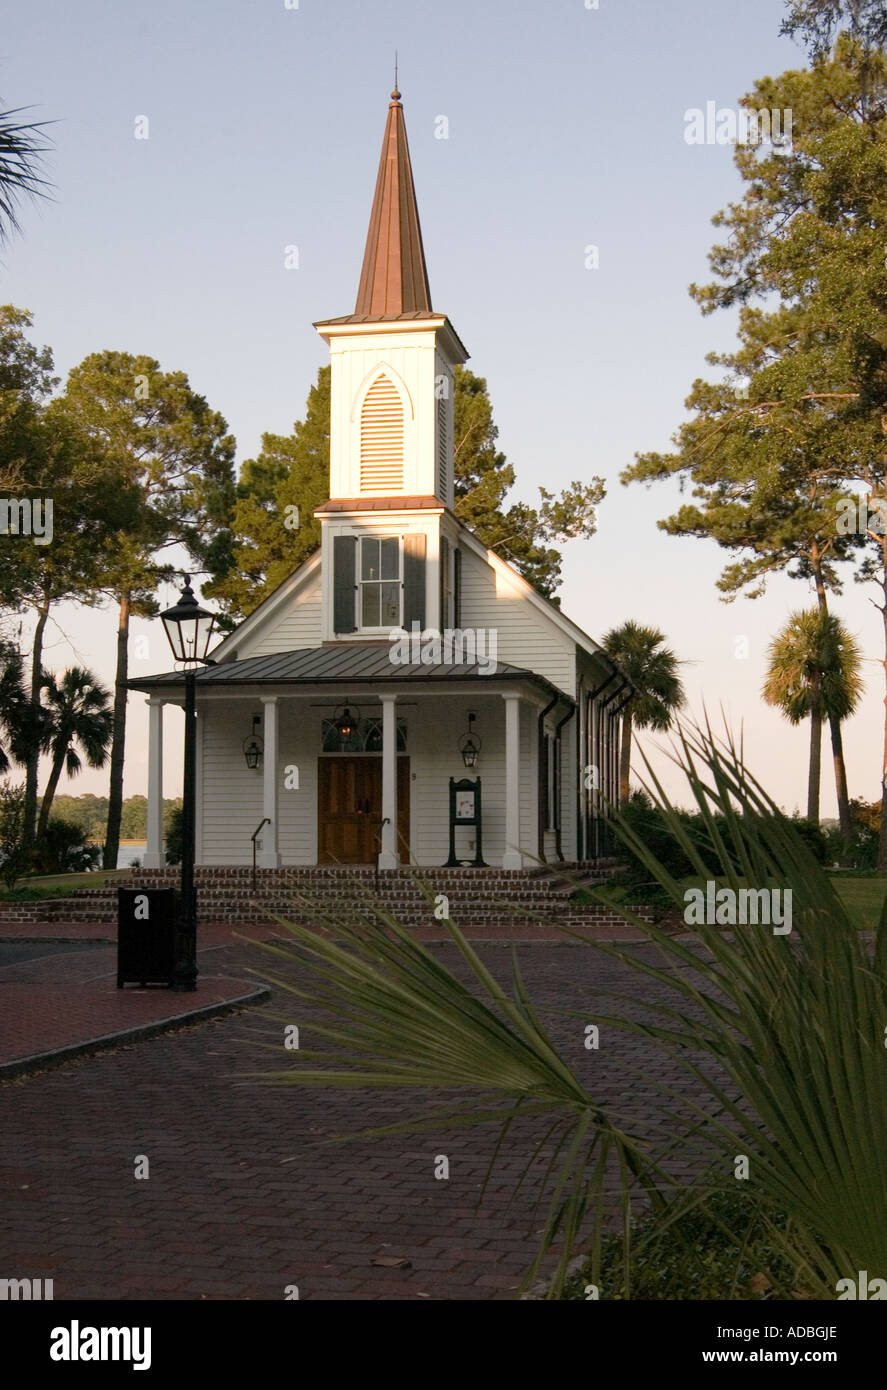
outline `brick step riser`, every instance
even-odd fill
[[[593,925],[622,923],[624,919],[617,913],[604,909],[586,909],[556,914],[535,914],[530,910],[506,915],[500,912],[451,912],[452,918],[460,926],[474,928],[478,926],[516,927],[523,923],[536,923],[556,930],[560,926]],[[109,936],[116,934],[116,916],[67,913],[53,917],[35,910],[41,905],[31,904],[27,913],[0,916],[0,936],[5,925],[63,926],[68,925],[91,925],[105,927]],[[200,923],[268,923],[277,917],[312,926],[317,918],[309,914],[256,906],[235,909],[217,913],[211,911],[201,912],[199,918]],[[432,925],[436,920],[431,910],[419,914],[391,913],[402,926],[411,929]],[[332,919],[356,926],[374,914],[357,912],[336,912]],[[638,909],[639,915],[649,915],[642,909]]]
[[[535,918],[571,924],[622,921],[611,909],[571,905],[568,898],[574,887],[549,871],[528,870],[510,871],[436,868],[382,872],[377,883],[374,869],[295,868],[258,871],[256,894],[252,893],[252,870],[241,866],[196,870],[200,921],[208,922],[255,923],[272,920],[274,914],[308,922],[312,912],[356,922],[377,906],[410,928],[429,924],[434,912],[422,889],[447,895],[452,919],[470,926],[481,924],[507,926]],[[133,877],[108,887],[82,890],[75,898],[16,904],[0,904],[0,923],[56,923],[95,924],[116,928],[117,887],[178,887],[178,869],[136,870]],[[593,872],[598,881],[608,878],[619,867],[607,865]],[[570,873],[575,867],[587,886],[592,878],[585,866],[563,866]]]

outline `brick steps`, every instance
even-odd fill
[[[427,927],[434,919],[434,898],[441,893],[447,897],[449,916],[465,926],[511,927],[536,920],[556,926],[611,925],[623,920],[612,908],[572,905],[568,899],[577,882],[565,880],[557,869],[511,871],[433,868],[380,872],[377,883],[373,869],[291,868],[258,871],[256,894],[252,892],[252,871],[246,867],[204,868],[195,870],[200,922],[257,923],[269,921],[273,913],[309,925],[326,916],[355,925],[378,909],[392,914],[406,928]],[[0,903],[0,930],[3,923],[116,925],[116,887],[178,887],[179,875],[176,869],[137,870],[111,885],[81,891],[71,898],[28,903]],[[585,885],[603,881],[616,870],[612,865],[558,866]]]

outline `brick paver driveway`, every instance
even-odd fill
[[[401,1093],[263,1087],[242,1077],[245,1071],[282,1064],[256,1045],[272,1024],[245,1011],[0,1086],[0,1277],[53,1277],[56,1298],[282,1299],[289,1284],[304,1298],[380,1298],[483,1299],[512,1297],[534,1249],[531,1184],[510,1211],[505,1208],[532,1137],[525,1129],[498,1164],[480,1213],[475,1204],[496,1136],[493,1128],[321,1144],[326,1136],[392,1123],[407,1112],[410,1098]],[[577,1009],[593,1022],[604,985],[650,996],[650,989],[598,951],[581,946],[531,945],[517,948],[523,975],[537,1004]],[[635,1115],[652,1114],[656,1090],[645,1076],[679,1077],[639,1039],[603,1034],[598,1052],[585,1050],[583,1020],[559,1020],[551,1028],[566,1044],[570,1061],[604,1103],[628,1096]],[[242,976],[244,965],[262,966],[266,958],[248,947],[213,951],[213,969]],[[267,1007],[301,1025],[303,1046],[310,1046],[310,1020],[285,993]],[[488,945],[480,953],[500,979],[510,974],[510,950]],[[444,1153],[449,1158],[449,1180],[435,1179],[435,1159]],[[148,1180],[134,1178],[139,1155],[149,1160]],[[456,969],[454,947],[433,948]],[[378,1258],[409,1262],[401,1268],[372,1262]]]

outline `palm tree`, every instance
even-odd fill
[[[29,722],[30,706],[23,678],[23,659],[15,646],[5,641],[0,641],[0,730],[2,737],[0,744],[0,774],[9,771],[11,760],[22,764],[26,760],[28,743],[27,728]]]
[[[632,682],[638,692],[627,706],[623,714],[620,762],[620,800],[624,805],[629,796],[631,746],[633,729],[651,728],[662,733],[670,727],[675,714],[686,702],[683,686],[677,672],[680,662],[668,648],[664,647],[665,637],[657,628],[643,626],[631,620],[609,631],[602,639],[602,646]]]
[[[109,693],[88,670],[74,666],[66,671],[59,682],[54,675],[45,675],[42,686],[49,725],[49,749],[52,760],[51,770],[42,801],[37,832],[38,840],[45,833],[52,803],[63,768],[69,777],[75,777],[83,768],[76,744],[80,746],[90,767],[101,768],[106,763],[113,724],[113,713],[108,707]]]
[[[864,688],[861,676],[861,652],[856,642],[837,617],[816,608],[794,612],[768,648],[768,669],[762,692],[764,701],[779,708],[789,722],[796,725],[808,717],[811,723],[807,808],[808,819],[819,822],[821,753],[822,724],[826,719],[839,723],[853,713]]]
[[[42,155],[49,147],[42,143],[37,133],[46,122],[24,123],[17,119],[24,108],[0,110],[0,242],[6,241],[12,232],[20,230],[17,214],[18,207],[24,197],[46,196],[50,185],[38,172]]]

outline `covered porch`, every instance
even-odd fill
[[[196,677],[197,761],[196,863],[204,866],[249,865],[256,835],[256,862],[261,869],[337,864],[396,869],[402,865],[443,866],[450,854],[450,779],[480,779],[483,862],[491,867],[517,871],[553,854],[561,839],[561,812],[567,833],[575,821],[575,748],[556,740],[561,766],[553,778],[543,742],[576,711],[572,698],[535,674],[498,663],[492,671],[465,665],[407,668],[390,664],[387,645],[341,645],[224,663],[201,671]],[[149,695],[148,840],[144,868],[163,868],[163,731],[165,706],[184,704],[184,684],[179,672],[130,683]],[[470,862],[477,852],[476,830],[468,824],[455,831],[460,862]],[[475,767],[466,767],[460,747],[470,717],[481,746]]]

